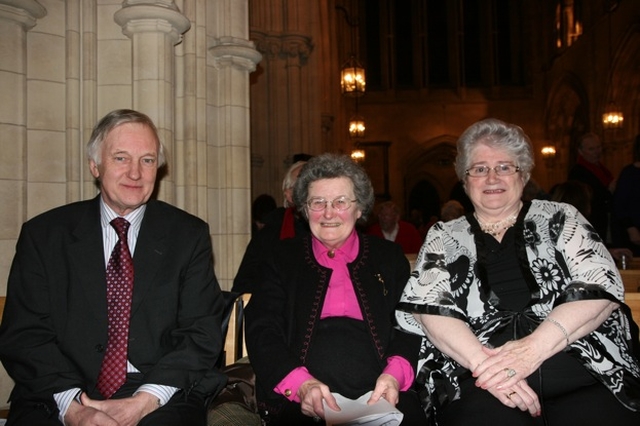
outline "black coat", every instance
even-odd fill
[[[321,266],[315,259],[312,248],[311,234],[301,238],[284,240],[274,247],[273,255],[260,285],[252,296],[245,313],[248,352],[257,380],[257,396],[259,401],[270,400],[270,405],[284,400],[272,390],[292,370],[305,364],[306,350],[314,339],[313,331],[320,317],[332,270]],[[395,309],[410,274],[409,263],[398,244],[372,236],[359,234],[359,255],[348,267],[365,323],[371,337],[371,350],[380,361],[380,374],[386,365],[387,358],[394,355],[401,355],[416,369],[421,338],[395,329]]]

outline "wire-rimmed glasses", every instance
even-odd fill
[[[520,167],[515,165],[509,164],[500,164],[492,168],[484,165],[480,165],[474,166],[470,168],[465,171],[466,175],[473,177],[484,177],[488,176],[489,172],[493,170],[497,176],[509,176],[514,174],[520,171]]]
[[[309,210],[318,212],[319,211],[323,211],[330,204],[335,210],[340,211],[345,211],[349,209],[353,202],[354,204],[357,200],[352,200],[345,196],[340,196],[331,201],[329,201],[321,197],[313,197],[309,199],[306,203]]]

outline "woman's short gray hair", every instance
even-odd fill
[[[344,177],[350,179],[353,185],[354,193],[359,208],[362,214],[361,220],[366,220],[372,209],[375,201],[374,192],[371,182],[365,170],[345,155],[326,153],[311,158],[302,168],[294,186],[293,196],[293,200],[299,211],[306,217],[306,204],[311,183],[323,179],[330,179]]]
[[[94,128],[86,147],[86,154],[88,159],[94,161],[97,165],[101,165],[101,151],[102,145],[110,132],[117,127],[123,124],[130,123],[137,123],[145,125],[152,130],[158,144],[158,156],[157,167],[159,168],[165,164],[165,157],[163,145],[159,139],[157,128],[151,119],[146,115],[138,111],[127,109],[118,109],[111,112],[104,116]]]
[[[479,144],[484,144],[490,147],[506,151],[515,159],[516,164],[519,168],[524,184],[528,182],[532,170],[535,165],[532,146],[529,138],[519,126],[507,123],[494,118],[488,118],[475,123],[465,130],[457,142],[457,154],[455,164],[456,174],[461,181],[465,182],[467,177],[466,171],[471,165],[473,152]]]

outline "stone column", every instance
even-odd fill
[[[14,253],[15,243],[22,224],[27,218],[27,197],[26,193],[27,183],[27,116],[26,112],[27,96],[26,78],[27,70],[27,32],[36,25],[37,20],[46,15],[46,9],[34,0],[0,0],[0,92],[4,101],[0,103],[0,178],[0,216],[0,258],[5,260],[0,261],[0,295],[6,294],[6,283],[10,262]]]
[[[207,151],[209,222],[214,240],[216,272],[222,288],[230,288],[250,237],[250,205],[251,201],[250,162],[250,121],[249,74],[254,70],[261,57],[248,37],[248,0],[211,0],[207,5],[212,7],[207,13],[208,28],[207,43],[209,50],[207,61]]]
[[[149,115],[154,121],[167,151],[168,173],[161,182],[159,197],[173,204],[175,198],[173,170],[175,166],[175,160],[172,154],[175,152],[174,129],[175,98],[174,93],[174,46],[182,41],[182,34],[190,28],[190,22],[178,9],[173,0],[125,0],[121,9],[114,14],[115,22],[121,26],[124,34],[131,38],[133,55],[133,108]]]
[[[67,199],[71,201],[90,198],[96,195],[98,190],[93,177],[89,172],[87,160],[85,154],[85,147],[96,121],[97,87],[97,17],[96,2],[91,0],[67,0],[65,10],[66,26],[65,31],[66,55],[65,59],[66,103],[66,137]]]
[[[312,56],[321,33],[320,17],[329,7],[325,0],[312,1],[302,0],[251,0],[251,38],[255,43],[257,49],[264,57],[252,87],[252,154],[253,158],[252,179],[252,197],[266,192],[280,199],[282,179],[295,153],[315,154],[322,152],[321,117],[322,110],[317,101],[331,97],[319,81],[320,72],[326,65],[318,55]]]
[[[6,286],[11,260],[14,254],[16,241],[22,224],[27,218],[27,116],[26,112],[27,98],[26,74],[27,70],[27,51],[26,32],[36,25],[37,20],[46,15],[46,9],[35,0],[0,0],[0,90],[3,100],[0,104],[0,176],[0,249],[0,296],[6,296]],[[8,395],[14,384],[0,364],[0,395]],[[6,398],[0,400],[0,407],[5,408]]]

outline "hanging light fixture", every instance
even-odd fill
[[[349,126],[348,130],[351,138],[360,138],[364,137],[366,127],[365,126],[364,118],[359,115],[354,115],[349,122]]]
[[[336,9],[344,12],[345,20],[350,28],[351,48],[350,58],[344,64],[341,69],[340,81],[341,87],[341,93],[346,96],[353,96],[358,97],[364,95],[366,84],[365,73],[365,69],[357,58],[357,37],[358,24],[357,14],[353,17],[343,5],[337,5]],[[351,5],[351,12],[355,11],[355,6],[352,0]]]
[[[361,64],[353,54],[350,59],[344,64],[341,70],[341,91],[343,95],[350,96],[361,96],[364,94],[366,85],[365,71]]]
[[[356,145],[356,148],[351,151],[351,158],[354,162],[359,163],[360,163],[364,162],[365,158],[365,153],[364,149],[358,148]]]
[[[551,159],[555,158],[556,154],[556,150],[554,146],[548,145],[550,146],[544,146],[541,150],[542,155],[544,159]]]
[[[543,147],[542,146],[541,152],[544,161],[548,169],[554,167],[555,163],[556,154],[556,150],[555,146],[551,145],[547,145]]]
[[[624,117],[622,111],[618,109],[613,99],[607,106],[602,116],[603,129],[618,129],[623,127]],[[615,8],[615,6],[608,11],[608,26],[609,60],[609,64],[613,64],[611,33],[611,14]],[[613,92],[613,70],[610,70],[610,78],[609,83],[610,91]]]
[[[616,108],[615,102],[611,102],[608,107],[605,111],[602,116],[603,127],[606,129],[618,129],[623,127],[624,116],[622,112]]]
[[[351,157],[354,161],[358,162],[363,162],[365,158],[365,151],[359,147],[359,143],[358,139],[363,138],[365,134],[365,125],[364,118],[358,114],[358,100],[356,97],[355,102],[355,115],[351,117],[349,121],[349,125],[348,129],[350,138],[355,141],[354,148],[351,153]]]
[[[358,114],[358,98],[364,95],[366,87],[365,69],[357,58],[357,35],[358,23],[356,5],[357,3],[351,0],[350,8],[351,12],[356,11],[355,16],[350,15],[349,11],[342,5],[336,5],[336,9],[342,12],[349,27],[351,42],[351,52],[350,57],[341,68],[340,79],[341,91],[342,95],[355,98],[355,113],[350,119],[348,125],[348,130],[350,139],[355,141],[354,148],[351,152],[351,159],[358,163],[365,161],[365,151],[359,147],[358,139],[363,138],[365,134],[365,125],[364,118]]]

